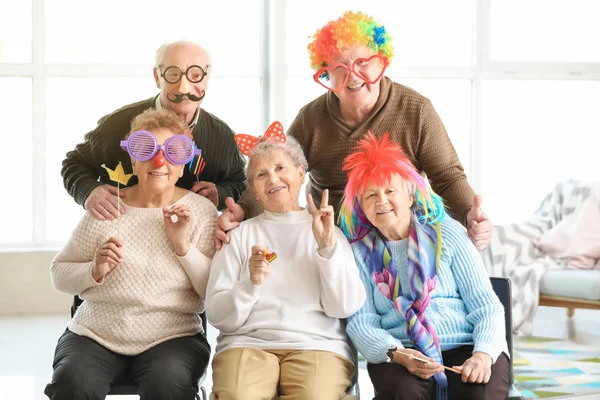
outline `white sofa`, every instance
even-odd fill
[[[569,317],[573,316],[575,308],[600,309],[600,270],[548,270],[543,276],[540,282],[540,305],[567,308]]]
[[[574,180],[568,180],[558,184],[553,191],[546,196],[535,213],[527,220],[511,224],[495,225],[492,240],[481,255],[490,276],[506,277],[512,280],[513,316],[513,332],[520,334],[530,334],[533,320],[538,305],[568,308],[568,315],[572,316],[576,308],[600,309],[600,269],[568,269],[565,260],[553,257],[552,252],[543,251],[541,243],[561,244],[553,248],[563,247],[569,250],[576,250],[580,247],[572,245],[585,243],[595,245],[595,239],[586,236],[584,243],[572,235],[563,241],[563,236],[551,236],[562,229],[566,224],[559,225],[568,218],[583,215],[574,213],[583,209],[590,199],[600,199],[600,182],[586,182]],[[600,226],[600,222],[581,219],[588,226],[595,227]],[[548,242],[542,242],[550,238],[555,240]]]

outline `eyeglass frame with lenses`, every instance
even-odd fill
[[[204,68],[198,65],[191,65],[186,69],[185,74],[178,66],[171,66],[167,67],[163,72],[160,65],[158,68],[160,75],[166,82],[170,84],[174,84],[179,83],[184,75],[185,75],[189,82],[196,84],[201,82],[206,76],[211,65],[208,65]],[[189,74],[188,76],[189,71],[194,68],[198,68],[202,72],[200,80],[194,80],[190,79]],[[170,81],[167,77],[167,72],[172,69],[179,71],[179,78],[175,81]]]
[[[147,161],[155,157],[158,151],[162,150],[165,157],[172,165],[184,165],[188,163],[197,156],[201,155],[201,150],[197,148],[195,142],[190,138],[182,134],[178,134],[170,137],[165,141],[164,145],[160,145],[154,134],[146,130],[138,130],[134,132],[125,140],[120,140],[120,147],[132,157],[139,161]],[[167,150],[169,144],[172,139],[183,139],[191,148],[191,155],[183,161],[182,160],[178,161],[171,158],[170,154]],[[148,156],[142,157],[132,151],[131,146],[131,139],[139,135],[143,135],[152,139],[154,146],[153,152]]]
[[[380,54],[375,54],[367,58],[357,58],[349,68],[346,64],[341,63],[337,63],[330,66],[320,68],[313,76],[314,81],[323,87],[336,93],[342,90],[346,85],[352,72],[354,74],[358,77],[366,82],[366,83],[373,84],[377,82],[382,78],[389,63],[388,58]],[[355,67],[358,62],[363,61],[371,61],[376,58],[380,59],[383,64],[382,72],[374,79],[370,80],[356,72]],[[346,71],[344,80],[338,89],[334,89],[323,84],[320,79],[325,73],[330,72],[338,67],[343,67]],[[327,75],[326,75],[327,79],[332,79]]]

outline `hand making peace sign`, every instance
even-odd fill
[[[319,209],[317,209],[310,194],[307,195],[307,202],[309,210],[313,218],[312,228],[314,236],[318,245],[319,250],[327,247],[334,246],[336,243],[334,236],[334,231],[335,227],[334,222],[334,210],[332,206],[328,204],[329,194],[328,188],[323,191],[321,204]]]

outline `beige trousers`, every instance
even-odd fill
[[[302,350],[262,350],[250,348],[232,348],[218,354],[213,358],[213,386],[211,398],[217,400],[271,400],[277,398],[284,400],[336,400],[343,399],[350,384],[355,366],[347,359],[333,352]]]

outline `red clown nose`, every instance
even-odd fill
[[[165,158],[162,150],[159,150],[155,156],[153,157],[152,161],[155,168],[159,168],[165,165]]]

